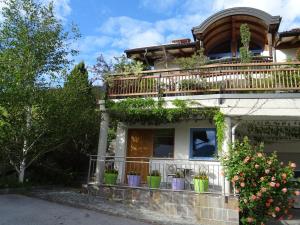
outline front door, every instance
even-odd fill
[[[151,157],[153,152],[153,130],[148,129],[129,129],[128,132],[128,136],[127,157],[126,170],[126,174],[131,171],[135,171],[140,173],[142,183],[146,183],[146,178],[149,173],[149,157]]]

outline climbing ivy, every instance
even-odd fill
[[[222,148],[224,137],[224,131],[226,127],[225,122],[225,118],[223,113],[219,111],[217,111],[213,118],[216,127],[217,133],[217,141],[219,149],[223,149]]]
[[[195,103],[189,101],[179,100],[175,100],[171,102],[175,107],[170,108],[166,107],[166,103],[162,98],[157,101],[151,98],[142,99],[140,98],[129,98],[124,100],[115,102],[113,101],[106,101],[106,107],[112,118],[124,122],[131,123],[154,124],[171,123],[186,120],[204,120],[206,119],[212,121],[214,116],[219,110],[218,108],[194,108],[191,106]]]

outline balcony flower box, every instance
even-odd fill
[[[197,193],[201,193],[208,192],[208,190],[209,182],[208,177],[205,172],[201,172],[201,173],[198,174],[200,175],[195,176],[193,180],[194,186],[194,191]]]
[[[161,176],[159,171],[157,170],[153,170],[149,176],[147,176],[147,181],[149,188],[159,188],[160,186],[161,180]]]
[[[178,171],[172,179],[172,190],[184,190],[185,180],[184,175],[181,173],[179,172]]]

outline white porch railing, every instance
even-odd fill
[[[215,193],[224,193],[225,179],[223,175],[221,174],[222,168],[219,162],[215,161],[203,161],[183,159],[165,158],[130,157],[119,157],[109,156],[103,157],[95,155],[91,155],[90,159],[88,177],[88,184],[94,184],[99,185],[104,184],[103,178],[105,170],[114,169],[118,171],[118,177],[116,185],[119,186],[128,186],[126,176],[131,170],[140,173],[141,177],[141,183],[138,188],[148,188],[146,177],[154,170],[159,171],[161,178],[161,182],[160,189],[171,189],[172,179],[178,171],[183,174],[185,182],[184,187],[184,191],[194,191],[193,178],[200,172],[204,172],[207,174],[209,181],[209,185],[208,192]]]

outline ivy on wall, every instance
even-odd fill
[[[203,120],[209,120],[210,122],[214,122],[217,132],[217,142],[220,149],[222,149],[222,144],[223,144],[225,124],[224,121],[224,115],[220,112],[219,108],[214,107],[210,108],[204,108],[194,107],[197,103],[190,101],[179,100],[177,99],[172,101],[173,108],[169,108],[165,107],[167,103],[161,98],[157,101],[151,98],[142,99],[140,98],[129,98],[119,101],[106,101],[106,107],[113,121],[120,121],[132,124],[140,123],[141,124],[150,124],[156,125],[160,124],[173,123],[188,120],[192,120],[196,121]]]

